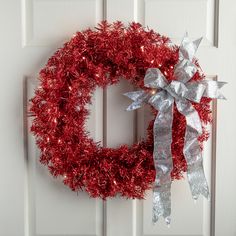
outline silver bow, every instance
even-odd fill
[[[179,48],[179,60],[174,70],[174,75],[176,79],[169,82],[158,68],[151,68],[147,69],[144,81],[145,87],[153,89],[151,94],[143,90],[125,93],[125,95],[134,101],[126,110],[131,111],[141,107],[143,103],[150,103],[158,112],[155,120],[153,129],[154,145],[153,155],[156,174],[153,190],[153,223],[157,222],[160,217],[163,216],[167,224],[170,224],[171,204],[171,172],[173,167],[171,150],[172,136],[173,107],[175,102],[177,108],[180,113],[186,117],[186,128],[183,152],[187,163],[187,176],[193,198],[197,199],[201,193],[205,198],[209,198],[209,191],[203,168],[202,153],[199,145],[198,138],[202,133],[201,121],[198,113],[192,105],[191,102],[199,103],[202,97],[225,99],[219,90],[226,82],[210,81],[206,80],[189,82],[197,71],[197,68],[193,61],[194,56],[201,41],[200,39],[191,42],[186,33]]]

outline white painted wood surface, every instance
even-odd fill
[[[234,184],[236,177],[236,163],[234,146],[236,129],[235,120],[236,83],[234,79],[235,74],[236,32],[234,24],[236,20],[236,0],[211,0],[47,0],[0,0],[0,24],[2,32],[0,40],[0,63],[1,67],[0,94],[1,111],[0,134],[1,159],[0,170],[0,236],[60,236],[65,235],[92,236],[149,236],[154,235],[171,236],[236,236],[236,191]],[[63,185],[60,180],[53,179],[44,167],[38,163],[38,153],[32,136],[28,134],[25,114],[27,98],[32,97],[36,74],[52,53],[76,31],[94,25],[104,18],[110,21],[121,20],[125,22],[137,21],[163,34],[168,35],[178,44],[186,29],[193,38],[204,36],[204,41],[197,54],[203,69],[210,78],[230,82],[223,90],[228,100],[217,102],[217,127],[215,118],[213,127],[209,127],[212,132],[212,137],[206,145],[204,153],[205,170],[212,191],[212,198],[210,202],[200,198],[195,205],[191,198],[187,180],[174,182],[172,186],[172,221],[171,228],[167,228],[162,220],[154,226],[151,222],[151,192],[147,193],[147,197],[145,201],[127,200],[116,198],[106,202],[89,198],[86,193],[80,193],[78,196]],[[131,143],[136,139],[134,129],[138,127],[137,136],[143,136],[149,118],[148,109],[138,110],[138,117],[133,113],[123,111],[129,102],[120,94],[133,89],[128,83],[122,82],[117,86],[112,86],[104,93],[100,88],[96,91],[87,127],[94,139],[103,141],[109,146],[114,147],[122,143]],[[136,117],[139,124],[134,124]]]

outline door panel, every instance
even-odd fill
[[[217,20],[218,10],[217,6],[218,2],[217,0],[190,0],[192,1],[184,0],[144,0],[144,20],[145,24],[156,30],[162,34],[168,35],[173,41],[179,42],[183,36],[185,30],[189,32],[189,36],[193,38],[203,36],[204,40],[203,44],[211,46],[216,45],[217,39],[218,22]]]
[[[57,44],[59,45],[69,38],[77,31],[84,29],[93,25],[102,20],[103,14],[103,4],[102,0],[34,0],[22,0],[22,36],[23,46],[49,46],[53,47],[53,45]]]
[[[55,179],[51,176],[46,168],[40,164],[38,160],[40,154],[35,144],[35,140],[32,134],[28,134],[28,157],[26,165],[28,172],[26,179],[27,183],[26,189],[27,199],[25,203],[27,207],[26,218],[29,235],[59,235],[78,235],[103,236],[103,201],[100,199],[91,199],[86,192],[80,193],[73,192],[62,183],[64,177]],[[102,104],[98,102],[97,97],[102,96],[102,92],[99,88],[94,94],[93,103],[90,107],[91,113],[89,120],[87,123],[87,128],[95,140],[99,141],[102,137],[100,128],[97,129],[97,126],[101,126],[102,122],[102,115],[101,111]],[[35,78],[26,78],[28,101],[33,95],[34,89],[38,86]],[[29,120],[28,129],[30,128],[30,118]]]
[[[214,214],[211,214],[211,203],[201,198],[196,203],[192,200],[187,180],[174,182],[172,188],[172,218],[173,222],[170,229],[167,228],[163,220],[161,220],[154,226],[151,219],[152,215],[152,192],[148,193],[145,201],[133,200],[123,203],[125,200],[118,199],[112,200],[107,203],[107,210],[110,216],[117,214],[120,218],[115,217],[115,224],[109,223],[114,221],[114,216],[112,219],[108,219],[109,227],[108,235],[124,235],[122,226],[125,221],[127,226],[126,232],[133,235],[143,236],[152,235],[192,235],[211,236],[211,222],[214,222]],[[116,1],[108,0],[107,18],[110,22],[118,19],[126,22],[131,20],[135,20],[149,26],[154,29],[164,34],[171,32],[170,37],[179,44],[180,39],[183,35],[185,30],[189,28],[190,34],[192,29],[194,31],[192,36],[206,35],[206,27],[202,31],[202,26],[205,25],[209,17],[207,15],[209,4],[212,8],[212,2],[202,1],[168,1],[157,0],[135,1],[133,5],[129,2],[126,6],[126,1],[119,2],[119,9],[125,9],[118,13],[117,8],[111,9],[111,6],[116,6]],[[129,121],[131,115],[127,118],[127,113],[123,109],[128,106],[123,102],[123,98],[120,94],[132,90],[122,81],[121,83],[125,89],[120,89],[121,85],[114,88],[108,88],[108,94],[112,94],[112,98],[108,96],[108,114],[107,129],[109,133],[108,138],[108,144],[115,145],[122,143],[124,137],[129,141],[133,133],[132,128],[134,127],[138,128],[139,136],[143,136],[147,124],[149,119],[147,108],[138,112],[138,117],[133,119],[139,124],[130,125],[130,129],[122,129]],[[211,163],[214,158],[212,151],[215,148],[210,139],[205,148],[204,158],[208,181],[211,188]],[[191,10],[191,8],[197,8],[197,12],[193,13],[200,17],[193,21],[186,20],[186,14],[182,17],[184,11]],[[114,120],[113,116],[122,119],[121,125],[114,126],[109,120]],[[205,39],[205,46],[212,47],[208,39]],[[118,108],[118,104],[122,104],[123,112]],[[175,19],[179,13],[178,22]],[[176,22],[173,26],[171,20]],[[115,99],[115,107],[112,103]],[[211,36],[214,37],[214,30]],[[115,88],[119,93],[114,92]],[[190,19],[191,13],[188,16]]]

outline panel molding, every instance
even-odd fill
[[[32,236],[51,236],[56,234],[38,232],[36,214],[37,214],[36,201],[36,180],[38,172],[43,172],[40,174],[45,174],[49,180],[49,185],[53,184],[55,187],[59,186],[63,189],[69,194],[74,196],[77,194],[72,192],[59,180],[54,179],[48,172],[45,167],[42,166],[38,161],[39,152],[36,145],[34,136],[29,133],[31,123],[31,119],[29,119],[27,112],[28,102],[30,98],[32,98],[34,90],[38,85],[36,78],[36,76],[26,76],[24,79],[24,119],[25,135],[24,133],[25,141],[24,143],[25,147],[25,197],[24,205],[25,219],[24,221],[25,235]],[[101,199],[94,199],[95,203],[95,234],[87,233],[76,233],[76,235],[81,236],[103,236],[104,234],[103,221],[104,223],[103,202]],[[94,106],[98,105],[96,100],[100,95],[100,91],[97,93],[95,93],[95,101]],[[95,139],[99,137],[96,134],[96,127],[94,128],[95,134]],[[93,119],[97,119],[96,114],[91,115]],[[67,236],[74,236],[74,233],[70,234],[66,233]],[[65,235],[65,233],[57,234],[57,236],[61,236]],[[36,166],[40,166],[40,171],[39,170]],[[91,199],[87,195],[87,199]],[[96,109],[94,109],[95,114],[96,113]],[[79,198],[78,201],[79,204]]]
[[[206,15],[205,30],[205,35],[199,35],[199,37],[204,36],[203,43],[204,46],[211,47],[218,47],[218,33],[219,23],[218,19],[219,15],[219,0],[178,0],[181,5],[181,3],[185,4],[185,2],[189,3],[193,2],[194,3],[201,3],[199,2],[205,3],[206,11]],[[147,4],[153,3],[155,4],[160,3],[171,4],[171,2],[176,3],[176,0],[136,0],[138,6],[137,9],[137,20],[145,26],[149,26],[150,28],[154,28],[156,27],[151,27],[147,21],[146,15],[148,15],[147,10]],[[181,36],[175,37],[170,37],[171,39],[174,43],[178,43],[182,38],[182,34]],[[183,35],[186,30],[191,30],[189,29],[183,28]],[[161,32],[159,33],[165,34],[165,32]],[[162,24],[162,22],[159,23]]]
[[[57,4],[63,4],[61,3],[67,4],[69,3],[78,4],[81,2],[88,4],[88,1],[93,2],[95,14],[88,15],[88,17],[94,17],[94,21],[92,22],[92,26],[96,25],[96,23],[100,22],[103,18],[104,0],[21,0],[21,20],[22,42],[22,47],[40,47],[51,46],[57,44],[61,44],[68,40],[76,31],[84,29],[91,25],[91,19],[89,22],[87,18],[84,20],[78,20],[78,24],[79,28],[72,27],[66,32],[68,33],[63,34],[58,37],[50,35],[40,37],[36,35],[35,23],[36,23],[35,18],[36,13],[34,8],[35,4],[43,3],[44,4],[51,3],[55,4],[55,9],[57,9]],[[53,15],[49,17],[53,20]],[[61,25],[57,25],[58,28]],[[76,28],[73,31],[72,28]],[[42,20],[47,20],[46,18]],[[80,9],[78,6],[78,10]],[[62,19],[63,21],[63,16]]]
[[[211,138],[212,142],[211,149],[212,156],[211,165],[211,202],[210,221],[210,236],[215,236],[215,216],[216,194],[216,156],[217,136],[217,99],[216,99],[212,101],[212,121]],[[216,75],[212,76],[209,76],[207,77],[217,81],[218,80],[218,76]]]
[[[33,5],[35,0],[21,0],[22,4],[21,3],[22,9],[22,47],[33,46],[49,46],[46,40],[34,38],[34,24]],[[206,2],[207,6],[206,5],[207,11],[206,34],[204,37],[203,45],[211,47],[218,47],[218,39],[219,17],[219,0],[177,0],[184,3],[184,1],[191,2],[189,1],[196,2]],[[146,25],[145,13],[146,9],[147,2],[159,2],[168,1],[170,2],[174,0],[133,0],[133,20],[142,24]],[[96,2],[96,15],[94,24],[103,20],[107,18],[102,16],[107,13],[107,0],[91,0]],[[181,37],[172,37],[171,39],[175,44],[181,40]],[[52,1],[56,2],[55,0],[36,0],[41,1],[48,2]],[[82,0],[66,0],[68,1],[84,1]],[[57,2],[61,2],[66,1],[64,0],[57,0]]]

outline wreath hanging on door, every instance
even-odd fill
[[[37,144],[41,151],[40,162],[47,166],[52,175],[56,177],[62,176],[64,184],[69,186],[73,191],[86,190],[91,197],[104,199],[118,195],[123,197],[141,199],[145,197],[145,191],[153,187],[153,221],[156,222],[161,215],[170,223],[170,187],[171,181],[182,178],[182,174],[187,171],[188,178],[193,197],[197,198],[201,193],[208,198],[208,189],[203,170],[201,152],[203,142],[208,139],[208,133],[204,127],[211,121],[211,114],[210,103],[213,98],[224,98],[218,91],[224,84],[219,82],[206,80],[194,56],[201,40],[192,41],[185,35],[180,47],[172,44],[167,36],[162,36],[152,30],[147,30],[138,23],[133,23],[126,27],[120,22],[110,24],[103,22],[94,29],[88,29],[82,32],[78,32],[51,57],[39,75],[40,85],[35,91],[35,96],[31,99],[30,113],[34,118],[32,122],[31,130],[35,136]],[[125,144],[115,148],[104,147],[90,137],[85,128],[85,122],[89,115],[88,106],[96,87],[105,88],[110,85],[118,83],[121,78],[127,80],[139,90],[124,94],[134,102],[126,109],[130,111],[141,107],[143,103],[150,104],[151,110],[155,118],[151,121],[147,129],[147,138],[129,146]]]

